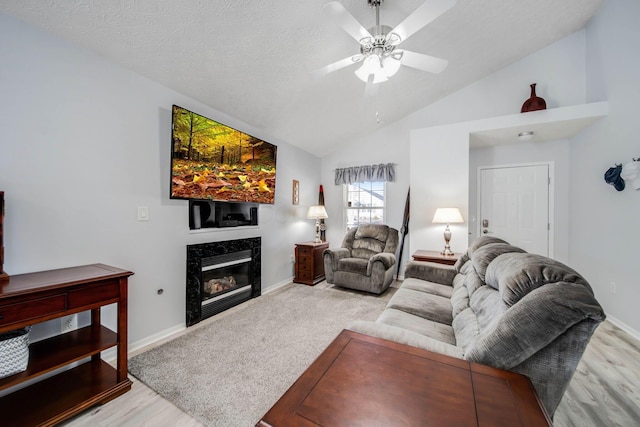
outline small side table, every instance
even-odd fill
[[[299,243],[295,245],[295,271],[294,282],[312,286],[325,279],[325,275],[323,257],[323,251],[329,247],[329,242],[307,242],[303,243]]]
[[[460,253],[455,253],[452,255],[443,255],[438,251],[421,250],[417,250],[412,256],[415,261],[425,261],[432,262],[449,265],[454,265],[462,254]]]

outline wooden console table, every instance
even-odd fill
[[[127,374],[127,281],[132,272],[101,264],[93,264],[84,266],[10,276],[8,281],[0,282],[0,333],[91,309],[91,325],[34,343],[29,346],[29,363],[26,371],[0,379],[0,391],[68,365],[74,362],[84,362],[75,367],[16,391],[0,398],[0,424],[4,426],[49,426],[54,425],[96,404],[106,402],[130,390],[132,383]],[[117,302],[117,333],[103,326],[100,321],[100,307]],[[100,352],[117,346],[117,365],[115,369],[101,359]]]
[[[357,425],[404,426],[552,426],[551,422],[535,392],[529,379],[523,375],[501,370],[354,332],[344,330],[299,378],[256,425],[260,427],[349,426]]]
[[[462,254],[458,253],[454,253],[453,255],[442,255],[440,251],[418,250],[412,255],[414,260],[419,261],[425,261],[432,262],[449,265],[454,265]]]

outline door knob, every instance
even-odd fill
[[[481,232],[484,234],[493,233],[491,232],[486,229],[485,229]]]

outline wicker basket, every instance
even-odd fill
[[[0,378],[2,378],[25,371],[27,368],[29,356],[29,333],[30,327],[26,327],[18,330],[0,334]]]

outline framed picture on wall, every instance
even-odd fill
[[[292,204],[294,205],[298,205],[299,203],[299,181],[297,180],[293,180],[292,185]]]

